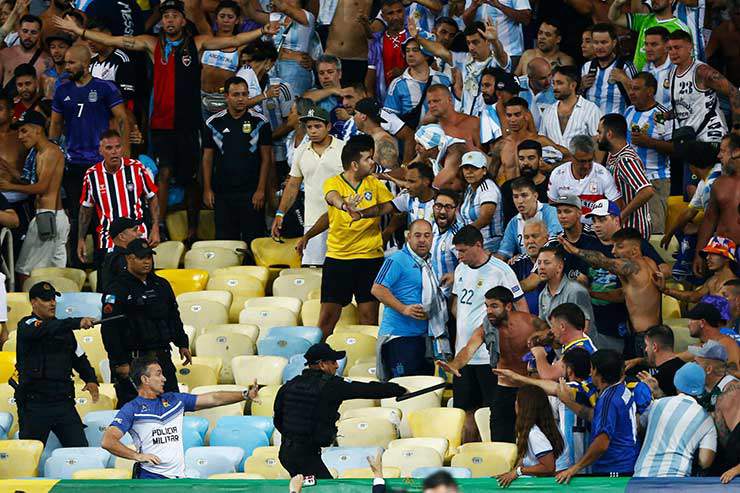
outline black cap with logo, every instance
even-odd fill
[[[167,10],[176,10],[185,15],[185,8],[183,0],[164,0],[159,7],[160,14],[164,14]]]
[[[45,301],[50,301],[56,297],[61,296],[50,283],[45,281],[42,281],[37,283],[32,286],[29,292],[29,300],[38,299]]]
[[[39,112],[31,110],[26,110],[16,121],[11,124],[11,129],[18,129],[24,125],[28,124],[37,125],[41,127],[45,127],[46,123],[46,118]]]
[[[137,220],[129,217],[120,217],[113,220],[109,228],[109,233],[111,240],[117,236],[122,232],[126,230],[140,225],[142,222],[141,220]]]
[[[149,245],[145,239],[138,238],[131,241],[126,249],[126,254],[132,254],[140,258],[144,258],[152,255],[156,255],[156,253]]]
[[[381,116],[381,107],[379,103],[373,98],[368,97],[360,100],[355,104],[355,111],[359,112],[366,115],[372,119],[377,122],[386,122]]]
[[[322,361],[335,361],[343,359],[346,355],[346,351],[335,351],[326,343],[317,343],[310,347],[304,355],[308,365],[316,364]]]

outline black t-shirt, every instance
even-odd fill
[[[136,95],[136,78],[135,65],[123,50],[115,49],[106,60],[101,61],[99,55],[93,56],[90,62],[90,73],[95,77],[115,83],[125,101],[133,99]]]
[[[675,357],[658,366],[655,370],[654,376],[658,382],[660,388],[666,396],[670,396],[677,395],[677,391],[674,384],[674,379],[675,373],[686,363],[678,357]]]
[[[144,20],[142,12],[136,0],[95,0],[85,9],[85,13],[88,18],[92,18],[98,21],[110,29],[113,36],[136,36],[144,33]]]
[[[240,192],[254,192],[258,186],[261,162],[260,146],[272,146],[272,130],[269,123],[263,118],[248,111],[238,119],[234,119],[227,110],[215,115],[207,120],[204,143],[204,147],[214,149],[212,185],[213,191],[217,193]]]
[[[518,211],[514,205],[513,200],[513,195],[511,186],[514,178],[503,183],[500,189],[502,196],[502,203],[504,218],[504,225],[508,224],[511,219],[518,214]],[[541,184],[535,184],[536,190],[537,188],[538,200],[542,203],[548,203],[549,200],[547,195],[548,181],[547,177]]]

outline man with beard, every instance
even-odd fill
[[[39,90],[39,86],[36,71],[32,64],[20,64],[14,71],[15,86],[17,95],[13,113],[13,117],[16,121],[27,110],[32,109],[41,113],[48,118],[50,113],[51,101],[43,99],[43,95]]]
[[[485,345],[490,358],[490,369],[509,369],[521,375],[527,375],[527,363],[521,359],[529,352],[528,340],[537,331],[546,330],[548,324],[531,314],[514,310],[514,296],[510,290],[502,285],[489,289],[485,294],[485,303],[486,315],[481,325],[476,328],[467,342],[457,353],[454,359],[448,362],[436,361],[439,367],[461,379],[460,369],[466,366],[476,354],[481,346]],[[515,443],[515,427],[516,421],[515,404],[518,385],[503,375],[496,380],[493,399],[490,405],[491,413],[491,441]]]
[[[454,236],[461,226],[457,219],[457,208],[461,199],[458,193],[448,189],[443,189],[438,192],[433,205],[434,218],[433,229],[433,237],[431,249],[431,264],[446,297],[450,297],[451,291],[452,277],[458,263],[458,259],[453,241]]]
[[[669,30],[662,26],[655,26],[645,30],[645,55],[646,61],[643,71],[649,72],[656,79],[657,85],[655,96],[656,101],[663,106],[667,108],[671,108],[670,82],[669,76],[673,68],[673,64],[668,56],[668,50]],[[632,96],[629,97],[635,105],[636,104]]]
[[[46,43],[49,48],[50,55],[53,65],[43,72],[40,78],[40,85],[41,91],[46,99],[52,99],[57,88],[68,79],[69,75],[65,68],[65,64],[64,57],[68,49],[72,46],[73,42],[70,36],[64,33],[54,33],[46,37]]]
[[[453,42],[459,33],[460,29],[457,23],[453,18],[445,16],[441,16],[436,19],[434,28],[432,32],[434,40],[438,42],[444,47],[449,50],[452,48]],[[442,58],[434,56],[434,68],[443,73],[452,79],[452,64],[445,62]],[[419,36],[428,37],[425,32],[420,31]]]
[[[537,194],[537,198],[540,202],[545,203],[549,201],[547,196],[548,180],[548,175],[542,172],[546,166],[542,158],[542,144],[536,140],[526,139],[519,142],[516,147],[519,172],[519,176],[530,179],[534,183]],[[512,197],[512,182],[518,178],[513,178],[503,183],[501,187],[502,201],[504,221],[506,223],[517,214]],[[513,136],[508,136],[503,140],[512,139],[513,141]],[[511,110],[513,115],[514,108]]]
[[[526,75],[518,76],[518,81],[521,88],[519,95],[527,101],[534,120],[535,126],[539,129],[541,121],[542,114],[546,108],[555,103],[555,98],[550,80],[551,76],[551,65],[545,58],[537,57],[532,59],[526,67]]]
[[[53,64],[50,58],[43,50],[41,33],[42,22],[39,18],[31,15],[25,15],[21,17],[18,29],[20,44],[0,50],[0,83],[6,91],[13,86],[13,72],[18,65],[25,63],[29,63],[34,66],[37,73],[42,73]]]
[[[580,74],[575,66],[562,66],[553,70],[552,83],[553,91],[557,102],[547,108],[543,114],[540,130],[543,134],[561,146],[570,146],[571,139],[577,135],[596,136],[599,118],[603,115],[601,111],[595,104],[579,95],[578,91],[580,83]]]
[[[374,94],[382,102],[386,97],[386,91],[393,80],[402,75],[406,66],[405,55],[405,41],[409,38],[409,34],[404,25],[405,9],[401,0],[383,0],[381,8],[382,17],[385,23],[385,30],[373,34],[369,42],[367,73],[365,79],[366,87],[375,89]]]
[[[537,33],[536,42],[536,47],[526,50],[522,55],[514,75],[520,76],[524,74],[532,60],[536,58],[544,58],[552,68],[564,65],[574,65],[574,59],[570,56],[560,50],[560,43],[562,39],[559,24],[554,20],[544,20],[540,25]]]

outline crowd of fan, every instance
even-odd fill
[[[477,438],[472,413],[480,406],[492,407],[492,439],[518,443],[518,467],[498,479],[504,485],[522,475],[555,475],[562,482],[579,473],[655,476],[721,475],[725,483],[740,473],[738,376],[740,303],[737,257],[740,151],[739,5],[737,1],[669,0],[560,0],[532,3],[528,0],[186,0],[140,1],[76,0],[3,0],[0,4],[0,224],[13,232],[19,283],[40,266],[81,266],[88,260],[85,237],[94,228],[96,265],[116,243],[109,229],[113,219],[127,216],[152,247],[169,238],[164,219],[171,208],[188,210],[189,243],[196,239],[200,208],[214,209],[216,239],[297,238],[304,265],[323,267],[320,326],[327,337],[354,296],[362,324],[378,324],[378,301],[385,305],[378,342],[378,378],[433,373],[435,364],[454,375],[454,405],[467,410],[466,440]],[[701,342],[684,353],[674,354],[674,330],[663,322],[662,301],[666,296],[694,306],[687,313],[689,334]],[[681,195],[690,205],[670,219],[670,195]],[[677,245],[671,263],[655,250]]]

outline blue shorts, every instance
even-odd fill
[[[156,473],[150,472],[142,468],[140,464],[137,463],[134,467],[134,471],[133,478],[136,479],[170,479],[165,476]]]

